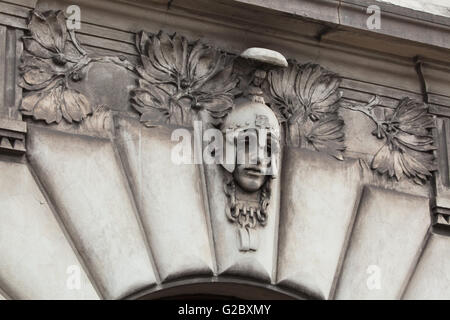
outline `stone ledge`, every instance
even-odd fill
[[[443,48],[450,49],[450,37],[449,33],[450,25],[450,18],[431,14],[402,7],[387,3],[383,3],[367,0],[322,0],[286,1],[260,0],[226,0],[220,2],[232,2],[255,6],[290,15],[292,17],[304,18],[333,24],[338,26],[354,28],[367,33],[373,33],[439,47]],[[381,10],[382,28],[379,30],[368,30],[365,23],[369,16],[366,12],[366,8],[371,5],[375,5],[379,6]]]
[[[0,118],[0,153],[4,153],[17,155],[21,155],[26,152],[25,143],[25,137],[27,130],[27,126],[26,122],[15,120],[8,119],[4,118]]]

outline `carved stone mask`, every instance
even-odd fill
[[[225,135],[226,147],[225,151],[226,157],[223,166],[228,172],[232,173],[235,181],[242,189],[248,192],[254,192],[258,190],[262,187],[269,177],[273,178],[277,176],[278,165],[277,163],[279,148],[280,127],[278,120],[272,110],[264,104],[250,101],[245,101],[237,105],[227,118],[223,126],[222,130]]]

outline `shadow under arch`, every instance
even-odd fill
[[[191,278],[178,280],[143,289],[124,297],[125,300],[155,300],[159,299],[170,300],[175,300],[180,299],[184,300],[207,299],[230,300],[236,299],[245,300],[296,300],[315,299],[301,292],[296,292],[274,285],[260,282],[254,280],[226,277],[206,277],[204,278]]]

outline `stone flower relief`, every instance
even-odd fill
[[[68,30],[66,23],[66,17],[62,11],[50,11],[44,12],[32,11],[28,26],[28,34],[23,37],[24,51],[19,69],[21,76],[19,84],[28,92],[23,98],[20,109],[24,115],[32,116],[36,120],[44,120],[48,123],[60,123],[63,118],[67,123],[80,122],[93,112],[93,108],[87,98],[77,90],[70,88],[70,82],[82,81],[85,67],[93,62],[100,62],[117,63],[131,70],[135,69],[126,62],[116,57],[97,57],[86,53],[77,40],[73,30]]]
[[[337,114],[342,93],[338,90],[341,80],[339,76],[315,64],[309,64],[299,65],[292,62],[288,68],[269,71],[268,77],[268,95],[272,98],[271,105],[282,117],[286,134],[286,142],[287,146],[310,148],[327,153],[339,160],[343,160],[343,154],[345,150],[343,129],[345,121]]]
[[[374,109],[379,103],[378,97],[374,97],[366,106],[357,106],[344,102],[343,107],[363,113],[376,123],[376,130],[371,133],[379,139],[384,139],[385,143],[374,156],[371,165],[372,168],[382,175],[399,180],[404,176],[412,179],[416,184],[424,184],[432,174],[437,169],[433,152],[436,148],[434,144],[433,136],[431,130],[435,126],[433,116],[428,113],[428,108],[426,104],[417,102],[409,98],[403,98],[393,112],[380,117],[375,114]]]
[[[209,115],[208,120],[217,126],[233,107],[233,102],[238,81],[233,72],[232,56],[200,42],[189,43],[186,38],[176,34],[172,35],[162,32],[156,35],[151,35],[141,32],[137,37],[137,45],[141,58],[142,65],[136,68],[140,77],[138,87],[132,93],[132,102],[134,107],[141,115],[141,122],[148,126],[164,124],[184,125],[191,126],[194,115],[198,112],[205,111]]]

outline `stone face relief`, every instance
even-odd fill
[[[262,105],[272,110],[281,124],[279,139],[288,147],[307,148],[326,153],[340,160],[344,159],[345,148],[344,121],[339,114],[340,108],[361,112],[377,123],[376,138],[385,140],[385,144],[374,156],[370,167],[378,173],[399,180],[403,175],[420,184],[425,183],[436,169],[434,152],[435,148],[431,130],[434,126],[434,119],[428,112],[428,105],[406,98],[402,99],[396,109],[381,116],[374,112],[380,101],[375,98],[365,106],[343,99],[340,89],[341,77],[317,64],[287,63],[283,56],[274,51],[257,48],[247,49],[241,58],[252,71],[247,85],[241,70],[236,70],[235,63],[237,57],[198,41],[190,42],[183,36],[161,32],[153,35],[142,32],[136,36],[136,44],[142,65],[134,65],[121,56],[104,56],[87,53],[78,42],[74,31],[67,28],[64,13],[60,11],[32,12],[29,20],[27,36],[23,37],[24,51],[20,68],[20,84],[25,90],[20,109],[23,115],[44,121],[48,124],[61,123],[63,127],[77,126],[89,117],[99,111],[99,119],[104,118],[107,108],[92,106],[84,94],[73,88],[71,84],[83,80],[88,64],[98,62],[120,66],[138,76],[137,86],[132,92],[132,105],[139,114],[141,122],[146,126],[169,125],[191,126],[193,120],[201,120],[219,128],[233,109],[238,107],[238,100],[243,99],[254,102],[255,116]],[[104,121],[94,120],[90,123],[103,127]]]
[[[278,167],[277,160],[279,152],[279,145],[280,129],[277,117],[269,107],[262,103],[253,101],[249,99],[242,99],[228,116],[222,129],[226,137],[226,153],[232,152],[232,161],[222,164],[226,171],[225,176],[224,189],[228,199],[226,214],[229,220],[238,226],[241,251],[257,251],[258,243],[256,230],[258,225],[263,226],[267,223],[268,215],[267,209],[270,202],[272,180],[278,176]]]

